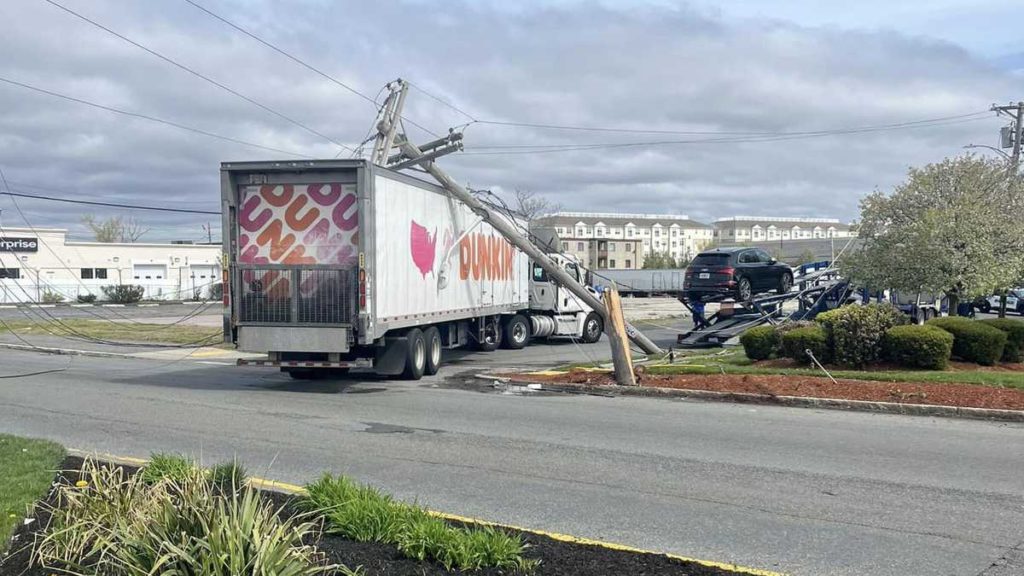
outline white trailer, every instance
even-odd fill
[[[359,160],[223,163],[222,190],[225,239],[225,334],[240,350],[267,353],[267,359],[239,363],[276,366],[297,378],[311,378],[337,369],[372,368],[375,372],[415,379],[438,372],[444,348],[472,345],[484,351],[525,346],[532,337],[567,335],[592,343],[601,338],[601,316],[547,278],[546,274],[481,218],[436,185]],[[564,269],[581,278],[577,264],[561,257]]]

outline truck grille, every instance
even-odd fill
[[[244,266],[237,269],[236,300],[238,307],[238,319],[239,323],[271,324],[352,324],[355,314],[356,286],[356,269],[283,267],[256,267]]]

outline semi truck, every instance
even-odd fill
[[[222,163],[221,176],[224,241],[224,339],[243,351],[267,354],[263,359],[238,361],[242,364],[277,367],[297,379],[311,379],[356,368],[414,380],[439,371],[444,349],[470,346],[483,351],[524,348],[532,339],[566,335],[586,343],[598,342],[603,331],[602,316],[564,288],[553,283],[546,272],[506,240],[490,224],[437,185],[360,159]],[[573,258],[551,253],[551,257],[577,281],[584,281],[581,267]],[[527,225],[512,214],[493,215],[524,229]]]

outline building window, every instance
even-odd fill
[[[82,268],[80,271],[81,278],[84,279],[91,279],[94,277],[93,274],[93,269],[89,268]]]
[[[612,268],[615,268],[616,266],[616,261],[613,259],[609,261],[610,266],[608,267]]]
[[[656,237],[660,237],[661,233],[661,230],[659,229],[655,229],[654,232],[654,236]]]
[[[627,228],[627,236],[632,237],[634,234],[635,230],[632,228]]]
[[[673,240],[671,244],[674,248],[678,246],[678,242],[674,240]]]
[[[676,237],[678,234],[678,230],[676,229],[672,229],[671,231],[671,235],[672,237]]]
[[[584,243],[582,242],[578,242],[577,245],[577,251],[579,251],[581,252],[585,250]]]
[[[105,268],[98,268],[94,270],[95,275],[95,279],[106,279],[108,278],[107,273],[107,269]]]
[[[0,279],[20,279],[20,268],[0,268]]]
[[[632,265],[631,260],[627,259],[626,261],[625,259],[625,268],[628,268],[626,269],[632,268]]]
[[[608,246],[609,251],[616,251],[616,243],[612,243],[609,243],[609,248]]]
[[[632,252],[633,250],[633,244],[631,243],[626,243],[625,246],[625,250],[628,252]]]

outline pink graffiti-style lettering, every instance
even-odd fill
[[[316,225],[311,228],[303,238],[303,243],[308,247],[319,246],[327,238],[330,227],[330,222],[325,218],[319,221]]]
[[[285,214],[285,222],[291,229],[297,232],[307,229],[320,216],[320,209],[311,206],[304,216],[298,217],[299,211],[307,204],[308,200],[307,196],[298,196],[288,207]]]
[[[305,246],[298,245],[282,260],[282,264],[316,264],[316,259],[311,256],[305,256]]]
[[[321,189],[326,185],[320,184],[312,184],[307,186],[307,192],[310,198],[317,204],[323,206],[331,206],[339,199],[342,193],[342,186],[339,184],[329,184],[327,194],[321,193]]]
[[[272,218],[272,210],[265,208],[253,219],[253,213],[261,205],[260,196],[252,196],[244,202],[239,217],[240,226],[245,230],[249,232],[258,232]]]
[[[265,185],[261,187],[260,194],[266,202],[275,207],[282,207],[288,204],[291,200],[294,194],[294,189],[292,185],[287,185],[279,186],[282,190],[280,194],[276,194],[275,190],[279,187],[274,185]]]
[[[356,198],[354,194],[350,194],[343,197],[339,203],[335,207],[332,212],[332,219],[335,225],[340,229],[346,231],[352,230],[356,228],[358,224],[358,213],[354,210],[351,215],[346,218],[343,214],[356,203]]]
[[[240,248],[244,248],[248,245],[250,241],[250,237],[246,234],[241,234],[239,240]]]

